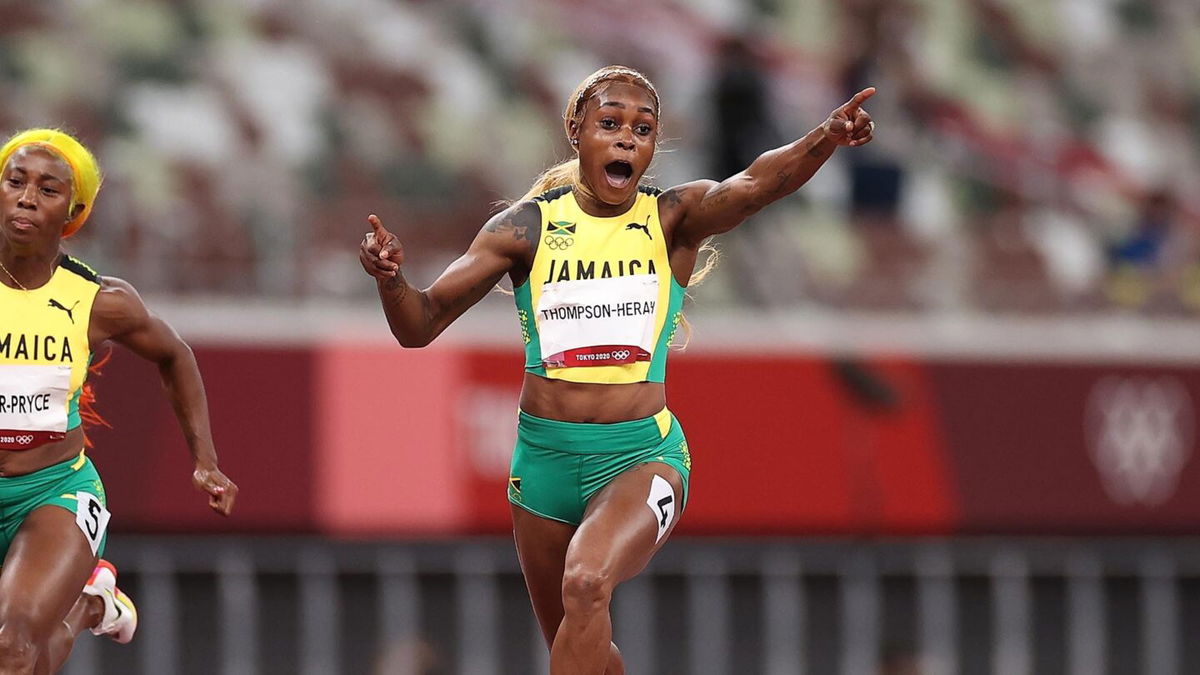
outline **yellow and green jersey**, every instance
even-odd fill
[[[23,291],[0,284],[0,449],[13,450],[29,449],[65,437],[66,431],[80,426],[79,401],[91,358],[88,331],[93,302],[100,287],[100,277],[91,269],[76,259],[63,255],[48,283],[38,288]]]
[[[551,190],[534,199],[540,209],[542,232],[528,280],[513,290],[526,350],[526,371],[545,377],[576,382],[609,384],[664,381],[668,348],[679,320],[685,289],[673,278],[658,213],[656,189],[640,186],[632,209],[616,217],[597,217],[584,213],[569,186]]]

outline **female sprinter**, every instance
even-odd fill
[[[610,599],[615,586],[638,573],[669,536],[686,501],[691,459],[679,423],[665,407],[665,360],[700,247],[710,236],[731,230],[761,208],[801,187],[840,145],[857,146],[871,141],[874,125],[861,106],[875,91],[865,88],[800,140],[762,154],[745,170],[721,182],[699,180],[662,192],[638,183],[654,157],[660,118],[659,95],[645,76],[626,67],[609,66],[588,77],[568,100],[564,117],[566,135],[577,157],[542,174],[525,198],[490,219],[466,252],[425,291],[414,287],[402,276],[403,248],[374,215],[359,252],[362,265],[376,280],[384,312],[395,337],[405,347],[424,347],[507,274],[511,279],[527,352],[509,490],[517,550],[535,612],[551,651],[551,672],[556,675],[623,673],[620,653],[611,642]]]
[[[231,513],[238,489],[218,468],[201,377],[191,351],[169,325],[149,312],[132,286],[119,279],[101,276],[60,250],[61,241],[84,225],[99,191],[101,176],[92,154],[70,135],[41,128],[16,134],[0,148],[0,495],[0,673],[53,673],[65,662],[78,632],[86,628],[127,643],[136,627],[136,609],[116,587],[115,568],[97,557],[103,552],[109,515],[100,478],[84,451],[85,438],[80,419],[80,399],[94,347],[110,338],[157,365],[194,459],[193,484],[208,494],[210,506],[222,516]]]

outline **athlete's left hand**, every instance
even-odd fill
[[[822,126],[827,138],[841,146],[860,146],[872,141],[875,124],[872,120],[870,114],[861,108],[862,104],[877,92],[874,87],[869,87],[854,95],[849,101],[833,111]]]
[[[223,516],[229,516],[234,506],[238,490],[237,485],[227,477],[216,467],[209,468],[197,466],[194,471],[192,477],[193,482],[196,487],[209,495],[209,504],[212,509]]]

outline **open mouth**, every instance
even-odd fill
[[[632,180],[633,168],[629,162],[622,160],[616,160],[605,165],[604,169],[607,180],[611,186],[618,189],[623,188]]]

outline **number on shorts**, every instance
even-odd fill
[[[669,495],[658,500],[657,504],[660,514],[659,528],[665,527],[672,513],[667,508],[672,504],[674,499],[673,495]]]
[[[97,553],[111,515],[95,495],[84,491],[80,491],[75,494],[77,504],[76,513],[76,523],[85,536],[94,555]]]
[[[673,488],[667,480],[658,475],[654,475],[651,484],[646,504],[655,513],[657,528],[656,544],[662,538],[669,528],[675,513],[675,500]]]

